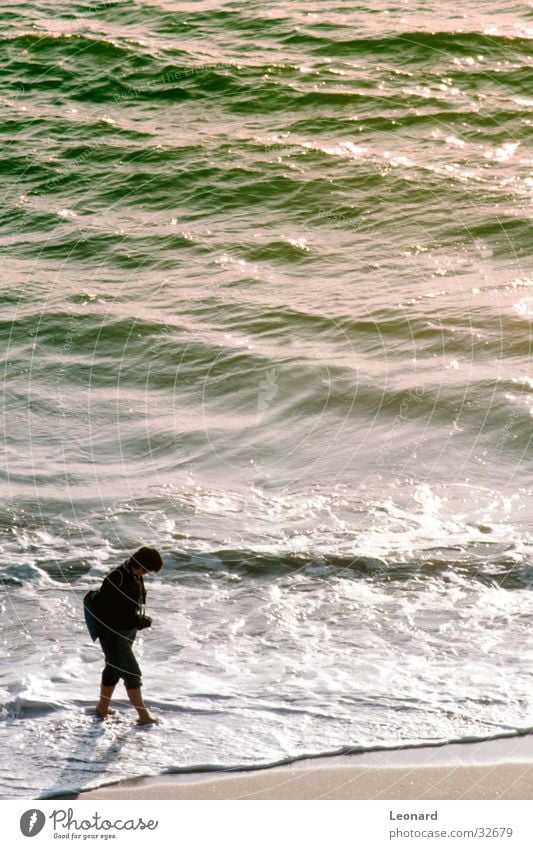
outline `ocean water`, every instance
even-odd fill
[[[306,755],[518,734],[533,726],[532,372],[533,275],[531,262],[533,7],[508,0],[429,4],[412,0],[227,2],[10,0],[0,16],[2,179],[0,326],[3,390],[0,525],[1,572],[0,794],[5,798],[45,795],[163,771],[265,765]],[[146,699],[161,723],[139,730],[125,701],[107,724],[92,717],[103,662],[82,621],[82,596],[140,544],[156,545],[164,554],[165,570],[147,581],[153,628],[137,640]]]

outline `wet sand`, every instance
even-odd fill
[[[79,794],[78,799],[186,799],[209,800],[234,799],[469,799],[533,799],[533,738],[529,735],[476,743],[451,744],[440,747],[408,748],[327,758],[307,759],[285,766],[238,772],[183,773],[127,780]]]

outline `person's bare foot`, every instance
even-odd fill
[[[158,720],[147,713],[146,715],[140,716],[137,721],[137,725],[143,726],[144,725],[148,725],[157,724]]]
[[[117,712],[113,709],[109,708],[106,710],[102,709],[98,704],[95,709],[96,714],[99,718],[104,719],[109,715],[113,715]]]

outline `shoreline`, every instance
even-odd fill
[[[155,776],[129,779],[62,797],[82,800],[111,800],[146,799],[158,800],[191,799],[201,800],[274,799],[296,800],[301,799],[382,799],[533,799],[533,735],[523,735],[478,742],[453,743],[434,746],[409,747],[318,758],[306,758],[287,765],[241,770],[169,773]]]

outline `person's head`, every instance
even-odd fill
[[[159,552],[154,548],[143,546],[129,558],[128,564],[134,575],[142,575],[153,572],[159,572],[163,566],[163,561]]]

